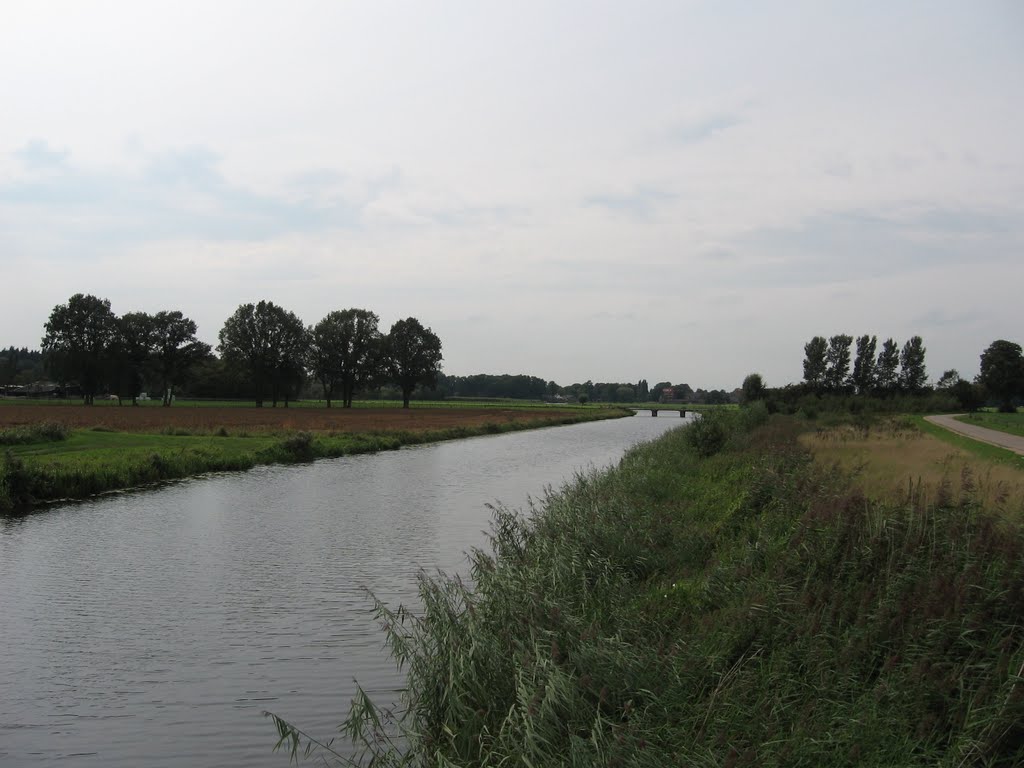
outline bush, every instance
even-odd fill
[[[315,456],[313,441],[313,435],[308,432],[299,432],[282,441],[280,445],[289,458],[296,461],[307,461],[312,460]]]
[[[705,458],[720,452],[725,445],[733,428],[733,414],[723,410],[713,410],[704,412],[690,425],[685,430],[687,443],[698,455]]]
[[[0,460],[0,511],[6,511],[16,506],[32,503],[31,482],[31,476],[26,470],[24,464],[21,459],[13,455],[8,449]]]

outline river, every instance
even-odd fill
[[[276,733],[260,712],[270,710],[319,737],[330,738],[347,710],[355,679],[377,699],[391,701],[402,680],[385,653],[366,593],[367,588],[390,604],[416,602],[416,573],[465,570],[467,550],[484,544],[491,502],[518,508],[584,469],[612,465],[629,446],[684,423],[675,412],[653,418],[642,412],[635,417],[419,446],[390,452],[205,476],[148,489],[46,508],[24,517],[0,520],[0,766],[286,766],[287,755],[270,753]]]

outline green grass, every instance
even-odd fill
[[[1015,435],[1024,437],[1024,412],[1008,413],[987,412],[978,412],[958,417],[959,421]]]
[[[814,464],[798,442],[799,423],[777,417],[750,431],[757,419],[725,414],[719,430],[680,430],[629,453],[616,471],[584,475],[525,514],[497,509],[489,551],[474,554],[471,581],[423,577],[416,611],[377,605],[391,651],[409,678],[404,701],[395,713],[379,708],[361,691],[341,729],[376,765],[513,766],[982,766],[1006,768],[1024,763],[1024,530],[988,516],[970,497],[928,506],[922,493],[874,503],[853,490],[847,477]],[[301,750],[305,736],[275,717],[282,746]]]
[[[591,409],[566,415],[556,420],[494,422],[472,427],[456,427],[423,431],[393,430],[361,433],[335,432],[320,433],[294,432],[275,435],[239,436],[235,435],[158,434],[115,432],[102,429],[76,430],[56,441],[37,436],[32,430],[10,431],[16,438],[0,457],[0,512],[53,500],[75,498],[214,471],[243,470],[259,464],[294,462],[395,449],[405,446],[620,416],[619,412],[604,409]],[[23,433],[36,436],[21,440]]]
[[[913,415],[909,417],[920,430],[937,438],[949,444],[957,447],[981,458],[1018,467],[1024,467],[1024,460],[1018,455],[1012,451],[978,441],[926,421],[923,416]]]

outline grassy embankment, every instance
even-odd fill
[[[550,409],[539,408],[483,412],[462,424],[447,418],[443,428],[403,428],[404,420],[392,419],[389,427],[361,431],[299,431],[292,429],[262,429],[250,432],[212,423],[200,428],[168,425],[156,433],[117,431],[101,425],[73,430],[58,422],[45,422],[0,429],[0,512],[51,500],[75,498],[213,471],[244,470],[259,464],[285,463],[395,449],[403,446],[614,417],[625,413],[606,409]],[[162,411],[170,415],[184,415],[179,407]],[[46,414],[60,413],[60,408],[50,408]]]
[[[764,414],[719,413],[630,452],[616,470],[580,478],[524,516],[504,509],[496,512],[491,553],[473,556],[473,584],[425,578],[420,586],[424,612],[380,610],[392,651],[409,675],[406,708],[396,724],[360,695],[343,729],[384,765],[761,766],[1017,766],[1024,759],[1024,538],[1019,519],[1007,509],[984,510],[975,484],[929,489],[923,482],[897,486],[902,490],[873,500],[860,491],[857,478],[813,458],[800,436],[807,426],[780,416],[754,427]],[[284,746],[302,737],[278,720]]]
[[[1024,437],[1024,412],[1019,411],[1015,413],[1003,413],[984,411],[961,416],[958,420],[971,424]]]

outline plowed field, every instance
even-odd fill
[[[296,407],[291,408],[191,406],[156,407],[55,405],[35,404],[31,405],[5,404],[0,407],[0,428],[55,421],[73,429],[87,429],[97,427],[126,432],[159,432],[178,429],[196,433],[213,432],[223,427],[231,433],[279,432],[292,430],[334,432],[420,431],[494,424],[558,423],[565,419],[580,415],[578,411],[550,409],[460,408],[355,408],[351,409]]]

